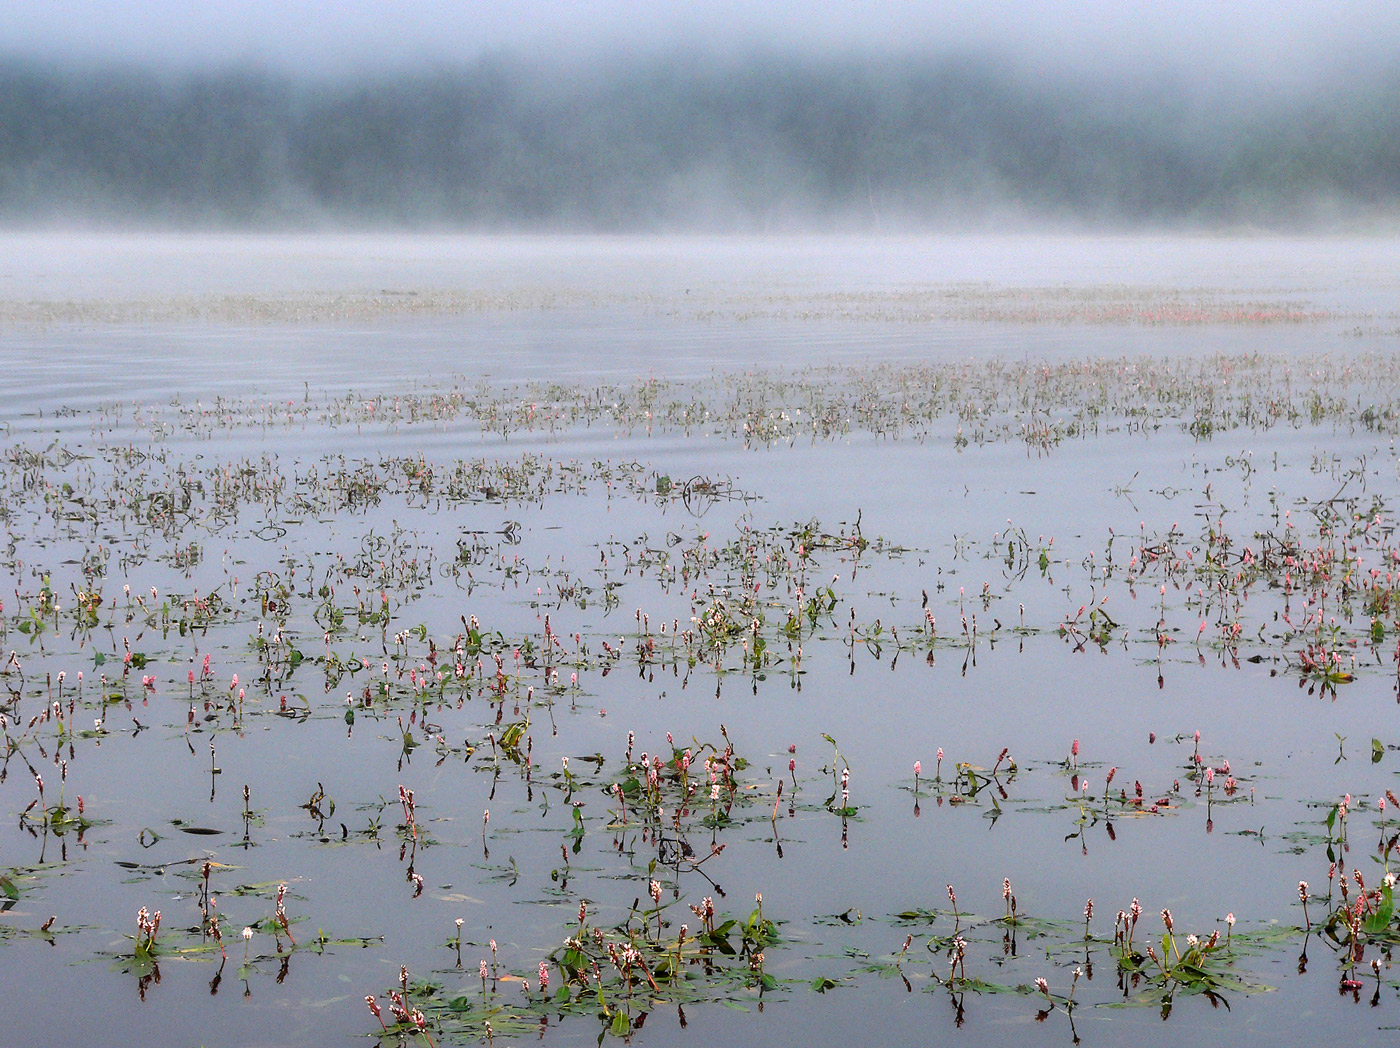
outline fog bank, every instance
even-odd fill
[[[1296,90],[1244,92],[1222,84],[1190,83],[1177,73],[1116,71],[1095,75],[968,53],[938,57],[813,54],[750,49],[716,59],[673,53],[589,61],[488,55],[466,64],[311,77],[261,68],[201,70],[11,59],[0,64],[0,221],[8,226],[65,225],[183,228],[424,228],[609,231],[953,228],[1043,224],[1074,228],[1219,227],[1298,229],[1390,223],[1400,209],[1400,77],[1395,69]]]

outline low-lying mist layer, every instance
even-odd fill
[[[1275,91],[1257,102],[1153,76],[1110,83],[1028,72],[976,59],[802,58],[769,54],[719,60],[672,56],[613,64],[569,65],[496,56],[458,67],[335,81],[250,71],[167,72],[131,67],[58,68],[13,60],[0,65],[0,212],[7,224],[48,223],[294,227],[361,226],[568,229],[781,229],[813,226],[878,229],[1039,222],[1119,226],[1252,224],[1281,229],[1364,223],[1395,214],[1400,201],[1400,116],[1393,105],[1395,74],[1308,93]]]

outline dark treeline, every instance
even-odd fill
[[[1251,101],[1153,79],[1113,83],[1033,75],[974,60],[808,59],[771,56],[723,61],[653,59],[563,68],[494,56],[457,69],[343,80],[236,71],[180,73],[119,69],[60,69],[15,61],[0,64],[0,222],[181,226],[628,229],[732,229],[976,224],[1000,218],[1116,226],[1249,224],[1288,228],[1400,215],[1400,77]]]

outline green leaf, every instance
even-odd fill
[[[618,1011],[613,1014],[611,1025],[611,1031],[615,1036],[624,1037],[628,1035],[631,1024],[630,1017],[624,1011]]]
[[[811,985],[812,989],[819,993],[823,993],[838,986],[838,982],[822,975],[812,979]]]
[[[1387,931],[1394,912],[1393,889],[1388,885],[1383,885],[1381,899],[1376,911],[1367,918],[1364,927],[1368,935],[1377,935]]]
[[[1380,762],[1384,754],[1384,747],[1378,738],[1373,738],[1371,744],[1371,763],[1375,764]]]

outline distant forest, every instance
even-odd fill
[[[1298,229],[1400,216],[1400,77],[1307,93],[1277,91],[1258,101],[1151,78],[1114,83],[1027,73],[972,59],[878,60],[752,56],[724,61],[651,57],[608,67],[491,56],[463,67],[335,80],[247,71],[185,72],[47,67],[15,60],[0,62],[0,225],[72,223],[172,227],[438,228],[599,230],[849,228],[976,225],[1003,219],[1119,227],[1226,224]]]

